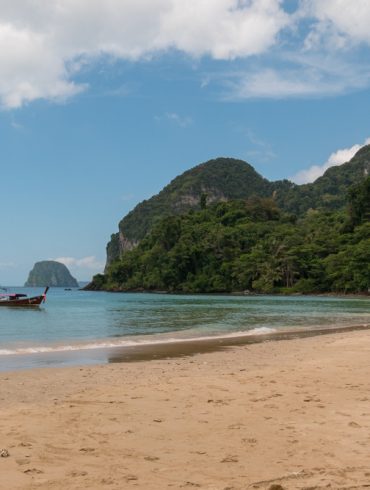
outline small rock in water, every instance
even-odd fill
[[[0,452],[0,457],[5,458],[9,457],[10,455],[8,450],[6,449],[1,449]]]

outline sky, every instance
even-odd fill
[[[361,146],[370,142],[370,2],[365,0],[49,0],[0,0],[0,192],[1,200],[0,285],[23,285],[35,261],[53,259],[65,263],[77,280],[87,280],[104,268],[106,243],[118,227],[118,221],[139,202],[157,193],[173,178],[197,164],[219,156],[240,158],[252,164],[259,173],[271,180],[288,178],[298,183],[312,182],[328,168],[349,160]]]

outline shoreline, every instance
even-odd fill
[[[101,289],[89,288],[85,287],[79,289],[79,291],[92,292],[122,293],[123,294],[143,294],[164,295],[187,296],[213,296],[258,297],[262,296],[281,297],[322,297],[337,298],[360,299],[365,298],[370,299],[370,292],[346,293],[333,292],[311,293],[298,293],[300,292],[288,293],[279,292],[271,293],[264,293],[239,291],[227,292],[185,292],[177,291],[155,290],[147,290],[143,289],[133,290],[109,289]]]
[[[139,346],[117,347],[113,355],[109,357],[108,362],[113,363],[136,362],[194,356],[199,354],[223,351],[237,347],[241,347],[256,344],[271,342],[287,341],[334,334],[370,330],[370,325],[354,325],[356,326],[326,328],[320,329],[295,330],[253,335],[248,334],[237,336],[230,336],[202,339],[177,341]]]
[[[255,344],[288,341],[321,336],[370,330],[370,324],[363,324],[340,327],[334,327],[287,330],[264,333],[252,334],[247,331],[243,334],[237,335],[229,334],[186,339],[174,339],[124,346],[120,345],[85,348],[57,349],[51,351],[7,354],[0,356],[0,373],[41,368],[50,368],[92,365],[102,365],[116,363],[128,363],[178,358],[191,357],[199,354],[210,353],[229,350],[236,347],[241,347]]]
[[[370,364],[370,330],[361,329],[336,331],[329,335],[229,346],[225,349],[195,354],[190,357],[178,357],[100,365],[45,369],[0,373],[2,414],[0,425],[2,436],[1,447],[8,451],[9,457],[0,458],[1,487],[16,490],[108,489],[173,490],[200,488],[211,490],[271,490],[273,485],[284,490],[338,488],[365,488],[369,485],[368,444],[370,425]]]

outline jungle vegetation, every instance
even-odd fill
[[[370,173],[370,144],[360,149],[350,161],[341,165],[331,167],[313,183],[298,185],[286,180],[270,181],[261,176],[251,165],[241,160],[230,158],[217,158],[195,166],[175,178],[156,195],[140,203],[119,222],[119,233],[112,234],[111,239],[107,246],[107,265],[111,264],[127,251],[135,246],[165,217],[183,214],[191,209],[198,210],[202,208],[201,196],[206,195],[208,204],[234,200],[245,200],[254,196],[273,198],[281,210],[301,216],[309,210],[338,210],[345,206],[348,188],[361,181],[366,173]]]
[[[279,208],[276,199],[265,197],[252,197],[208,204],[206,197],[200,196],[201,208],[166,217],[157,222],[136,248],[125,253],[122,258],[109,265],[105,275],[95,275],[91,288],[126,291],[149,290],[189,293],[225,293],[247,291],[253,293],[355,293],[368,292],[370,285],[370,176],[346,190],[343,199],[347,199],[347,206],[336,211],[329,208],[309,209],[298,215]]]

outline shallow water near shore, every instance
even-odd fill
[[[370,324],[370,300],[365,298],[253,296],[179,295],[135,293],[125,294],[98,292],[70,291],[56,288],[49,291],[46,304],[40,309],[24,309],[0,308],[0,370],[109,361],[102,353],[102,349],[109,349],[152,345],[201,339],[264,335],[278,332],[347,327]],[[17,292],[25,292],[31,295],[40,294],[40,289],[16,288]]]

